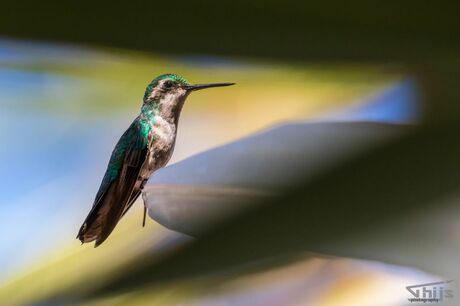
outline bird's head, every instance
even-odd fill
[[[187,96],[193,91],[214,87],[227,86],[233,85],[235,83],[221,83],[199,84],[190,84],[186,79],[179,75],[175,74],[164,74],[157,77],[147,86],[143,100],[145,105],[155,105],[166,111],[168,110],[173,111],[181,108]]]

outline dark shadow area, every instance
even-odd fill
[[[355,59],[360,60],[385,59],[411,59],[434,54],[449,47],[459,48],[460,42],[454,33],[458,32],[460,25],[458,17],[459,3],[455,1],[444,1],[441,6],[437,1],[414,1],[371,3],[361,0],[348,2],[334,1],[329,3],[286,0],[281,4],[277,1],[220,1],[218,6],[213,0],[198,1],[136,1],[129,4],[122,2],[92,2],[88,4],[53,1],[45,1],[38,4],[33,1],[9,1],[4,3],[0,17],[0,34],[16,37],[53,40],[75,43],[86,43],[175,54],[198,53],[284,58],[289,60],[300,59]]]

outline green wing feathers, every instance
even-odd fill
[[[110,234],[124,213],[140,194],[139,185],[139,174],[146,159],[148,151],[148,143],[151,132],[150,125],[142,120],[136,119],[121,137],[113,151],[105,174],[91,210],[80,230],[77,237],[83,243],[90,242],[96,240],[96,246],[100,245]]]

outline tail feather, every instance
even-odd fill
[[[127,167],[122,170],[121,178],[112,184],[93,207],[81,228],[77,237],[84,243],[96,240],[95,247],[96,247],[103,243],[108,237],[124,214],[140,193],[135,187],[137,180],[137,172],[129,167]]]
[[[113,184],[108,190],[107,192],[93,208],[80,229],[79,233],[77,237],[83,243],[87,243],[96,240],[95,248],[96,247],[106,240],[117,224],[119,222],[124,205],[117,199],[118,193],[114,192],[117,184]]]

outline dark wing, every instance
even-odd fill
[[[122,216],[140,194],[140,187],[142,183],[139,174],[146,160],[148,153],[148,138],[150,134],[149,126],[136,120],[131,125],[126,132],[122,135],[113,152],[105,175],[92,208],[81,228],[77,237],[84,243],[96,240],[95,246],[100,245],[111,233]]]

